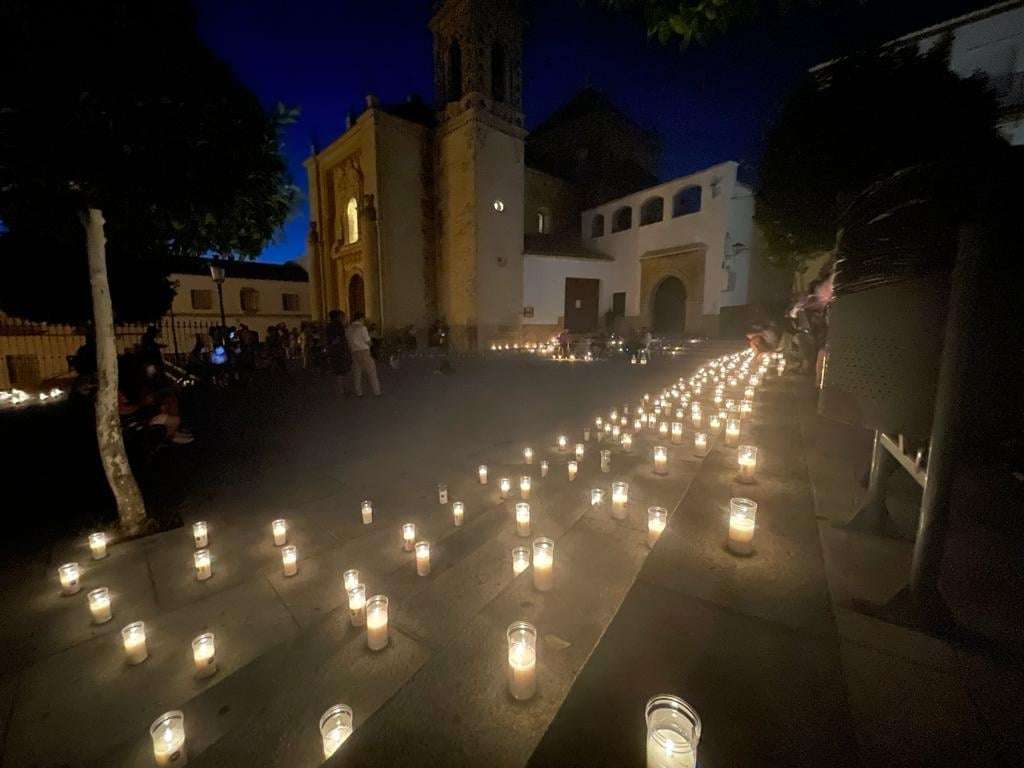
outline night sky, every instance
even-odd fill
[[[587,83],[599,88],[641,125],[659,133],[664,150],[659,176],[666,180],[729,159],[739,160],[744,178],[754,182],[765,134],[785,93],[809,66],[834,56],[853,40],[869,34],[882,41],[993,3],[989,0],[871,0],[867,1],[823,0],[819,9],[794,12],[780,18],[769,14],[705,47],[695,45],[684,51],[649,40],[639,19],[599,9],[595,0],[534,0],[525,4],[528,25],[525,40],[523,86],[527,128],[532,128]],[[198,0],[200,31],[209,44],[268,105],[278,101],[301,108],[301,119],[288,130],[285,149],[295,182],[305,193],[306,179],[302,164],[312,140],[322,147],[344,131],[346,112],[360,113],[366,93],[375,93],[384,103],[399,101],[414,91],[430,102],[433,94],[431,37],[427,28],[431,4],[426,0],[380,0],[374,3],[345,0]],[[304,250],[308,219],[304,198],[277,242],[268,247],[261,258],[276,262],[299,258]]]

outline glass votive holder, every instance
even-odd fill
[[[752,545],[755,531],[756,517],[758,505],[753,500],[737,497],[730,499],[730,509],[728,543],[729,550],[738,555],[750,555],[754,549]]]
[[[357,569],[350,569],[343,572],[343,580],[345,591],[350,590],[360,583],[359,572]]]
[[[531,522],[530,509],[530,505],[525,502],[520,502],[515,505],[515,511],[516,533],[520,536],[525,537],[530,535]]]
[[[727,445],[737,445],[740,435],[740,419],[733,417],[726,418],[725,440]]]
[[[365,625],[366,617],[366,585],[358,583],[347,589],[348,605],[349,609],[350,623],[357,628]]]
[[[672,422],[671,427],[671,441],[675,444],[681,444],[683,440],[683,424],[679,422]]]
[[[353,731],[353,713],[351,708],[344,704],[335,704],[324,712],[319,721],[319,727],[322,743],[323,754],[325,760],[331,757],[351,735]]]
[[[559,450],[564,451],[568,448],[568,439],[566,435],[559,435],[557,438],[557,445]]]
[[[213,632],[205,632],[194,638],[192,644],[193,658],[197,679],[205,679],[216,673],[217,669],[215,636]]]
[[[367,600],[366,605],[367,644],[369,649],[375,651],[381,650],[387,647],[389,641],[388,624],[388,598],[383,595],[375,595]]]
[[[534,454],[531,447],[524,447],[523,452],[524,462],[529,465],[533,463],[533,458]]]
[[[585,450],[585,443],[577,443],[575,446],[575,456],[577,460],[581,460],[584,458]]]
[[[403,549],[406,551],[413,551],[416,535],[416,527],[414,523],[407,523],[402,525],[402,529]]]
[[[438,500],[440,505],[444,505],[448,503],[448,492],[447,485],[443,483],[439,483],[437,486]]]
[[[527,569],[530,563],[530,552],[528,548],[524,546],[518,546],[512,549],[512,560],[513,574],[518,575]]]
[[[659,506],[652,506],[648,508],[648,544],[652,548],[667,525],[667,510]]]
[[[634,420],[633,425],[634,431],[639,433],[643,429],[644,423],[644,418],[638,418]]]
[[[705,432],[695,432],[694,437],[694,454],[699,457],[703,457],[707,455],[709,447],[708,437]]]
[[[508,689],[512,698],[518,701],[528,700],[534,696],[536,691],[537,631],[533,625],[524,621],[516,621],[507,628],[508,658]]]
[[[480,484],[483,485],[487,484],[488,480],[488,468],[486,464],[481,464],[478,468],[478,476]]]
[[[550,538],[543,537],[533,540],[533,580],[535,589],[539,591],[550,591],[553,586],[553,576],[554,542]]]
[[[532,485],[532,481],[531,477],[527,475],[524,475],[520,477],[519,485],[521,498],[525,499],[529,499]]]
[[[178,766],[187,764],[187,756],[185,742],[184,716],[182,711],[176,710],[163,713],[150,725],[150,734],[152,742],[154,761],[157,766]]]
[[[616,481],[612,483],[612,516],[618,519],[624,519],[626,516],[626,509],[628,501],[628,483],[624,481]]]
[[[277,546],[283,546],[287,541],[287,524],[285,519],[277,519],[272,522],[272,530],[274,545]]]
[[[96,624],[102,624],[108,622],[112,617],[111,600],[108,588],[104,587],[100,587],[87,592],[87,598],[89,607],[93,622]]]
[[[59,566],[58,571],[62,594],[67,595],[77,594],[80,589],[80,570],[78,562],[69,562]]]
[[[98,532],[88,535],[88,542],[92,558],[96,560],[105,558],[107,554],[107,540],[105,532]]]
[[[511,486],[511,482],[509,478],[504,477],[499,480],[499,490],[501,499],[507,499],[510,493]]]
[[[212,576],[212,561],[210,553],[208,549],[202,549],[194,551],[194,565],[195,577],[197,581],[204,581],[208,579]]]
[[[144,662],[148,656],[145,626],[143,621],[135,621],[122,628],[121,633],[123,645],[128,663],[134,665]]]
[[[424,576],[429,575],[431,567],[430,560],[430,546],[429,542],[423,541],[415,543],[416,571],[418,576]]]
[[[606,449],[600,452],[600,466],[601,472],[606,473],[610,472],[611,466],[611,451]]]
[[[575,460],[570,460],[567,465],[568,478],[570,481],[574,480],[577,475],[578,471],[578,462]]]
[[[464,520],[464,503],[461,501],[457,501],[452,504],[453,525],[456,527],[462,527]]]
[[[193,523],[192,530],[194,542],[194,547],[197,549],[207,548],[208,544],[208,524],[204,521],[198,521]]]
[[[755,476],[758,450],[756,446],[748,445],[740,445],[737,450],[738,471],[738,481],[746,483],[751,483],[755,481]]]
[[[541,477],[543,478],[546,477],[549,471],[549,465],[547,460],[542,460],[540,466]]]
[[[283,575],[287,577],[293,576],[297,574],[297,548],[293,545],[287,545],[281,549]]]
[[[593,507],[600,506],[603,501],[603,490],[600,488],[592,488],[590,493],[591,505]]]
[[[361,513],[362,523],[365,525],[370,525],[373,521],[373,508],[371,500],[363,500],[361,504]]]
[[[708,427],[710,432],[716,435],[720,433],[722,426],[722,421],[718,413],[712,413],[709,417]]]
[[[645,715],[647,727],[646,760],[647,768],[694,768],[697,764],[697,753],[701,729],[701,723],[699,717],[692,707],[680,698],[670,695],[658,695],[649,700],[646,706]]]
[[[657,475],[666,475],[668,472],[668,449],[664,446],[655,446],[653,450],[653,473]]]
[[[633,442],[633,438],[631,434],[627,432],[624,432],[621,439],[621,446],[624,451],[628,452],[632,450]]]

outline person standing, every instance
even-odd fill
[[[346,378],[352,367],[352,357],[346,335],[345,315],[342,311],[335,309],[329,312],[329,320],[325,329],[325,354],[330,371],[335,377],[339,392],[343,397],[346,393]]]
[[[371,354],[371,339],[364,321],[364,314],[360,312],[355,314],[352,321],[345,330],[353,361],[353,388],[357,397],[362,397],[362,379],[365,372],[375,396],[380,396],[381,392],[375,362]]]

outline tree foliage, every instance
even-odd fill
[[[296,197],[280,152],[280,127],[294,116],[281,106],[269,112],[198,37],[191,7],[183,0],[150,3],[119,0],[38,2],[34,0],[5,0],[0,11],[0,64],[8,76],[0,97],[0,258],[6,278],[0,282],[0,309],[39,320],[79,322],[91,316],[84,239],[77,213],[88,206],[102,209],[106,218],[107,251],[115,313],[119,320],[147,320],[164,314],[173,295],[166,281],[166,264],[174,258],[216,252],[244,258],[256,257],[286,219]]]
[[[990,157],[993,149],[1003,142],[996,127],[997,108],[995,99],[983,78],[962,79],[948,69],[948,47],[941,45],[920,56],[912,45],[843,58],[808,76],[789,96],[776,123],[770,130],[761,167],[756,218],[767,240],[771,260],[779,266],[797,266],[810,254],[833,248],[839,216],[854,196],[874,182],[904,168],[938,160],[969,169],[972,159]]]

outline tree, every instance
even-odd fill
[[[840,215],[853,198],[872,183],[908,166],[937,161],[969,169],[972,158],[990,157],[993,150],[1003,142],[996,127],[996,101],[982,78],[962,79],[948,69],[946,46],[939,46],[920,56],[912,45],[846,57],[807,77],[790,95],[769,134],[761,167],[756,219],[766,238],[770,260],[777,265],[798,268],[809,255],[833,249]]]
[[[218,253],[254,258],[282,224],[295,199],[280,152],[280,129],[292,114],[281,107],[269,113],[198,38],[191,8],[184,0],[144,3],[127,0],[66,1],[5,0],[0,13],[2,71],[11,73],[0,97],[0,252],[4,266],[2,304],[37,319],[73,320],[89,306],[97,339],[99,386],[96,401],[97,435],[103,466],[116,500],[122,529],[131,535],[142,530],[147,519],[140,494],[127,461],[118,416],[114,319],[143,319],[163,314],[171,295],[168,285],[160,286],[162,265],[174,257]],[[63,283],[58,302],[32,297],[34,287],[46,292]],[[36,266],[39,280],[13,285],[7,275],[31,273]],[[147,285],[139,302],[136,281]],[[87,264],[88,284],[82,279]]]

